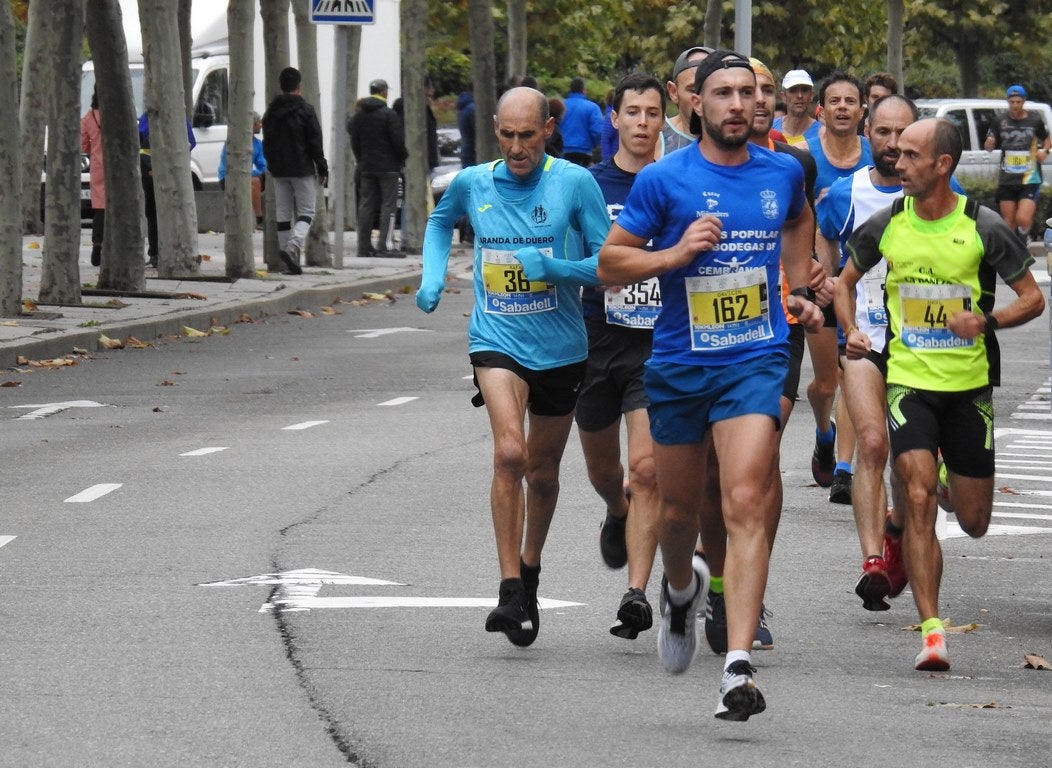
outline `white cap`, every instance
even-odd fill
[[[789,70],[783,78],[782,85],[782,90],[788,90],[796,86],[804,85],[813,88],[814,84],[810,75],[804,70]]]

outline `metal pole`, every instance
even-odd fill
[[[751,24],[752,4],[751,0],[735,0],[735,37],[734,50],[745,56],[752,56],[752,29]]]
[[[344,24],[335,25],[335,51],[336,69],[333,87],[333,100],[331,124],[333,129],[333,161],[330,165],[330,176],[332,199],[335,214],[334,223],[333,266],[338,269],[343,269],[344,252],[343,247],[346,181],[345,171],[347,144],[347,134],[345,123],[347,108],[348,48],[349,28]]]

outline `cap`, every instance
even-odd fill
[[[788,71],[783,78],[782,85],[782,90],[788,90],[796,86],[804,85],[813,88],[814,84],[812,79],[808,72],[799,69]]]
[[[770,78],[773,83],[774,81],[774,77],[769,68],[760,60],[754,57],[750,57],[749,62],[754,72],[758,74],[763,74]]]
[[[370,94],[377,94],[388,90],[388,85],[386,81],[382,79],[375,79],[370,82],[369,87]]]
[[[1026,99],[1027,97],[1027,93],[1025,89],[1022,85],[1016,84],[1011,86],[1007,89],[1006,98],[1019,97]]]
[[[684,50],[677,58],[673,67],[671,80],[675,81],[680,73],[688,69],[695,67],[700,63],[700,59],[691,60],[691,57],[699,53],[711,54],[714,49],[704,46],[696,46]]]
[[[694,92],[700,93],[706,79],[715,72],[722,69],[739,68],[747,69],[752,72],[752,66],[747,58],[731,50],[721,49],[710,52],[708,57],[700,62],[695,73]],[[692,134],[699,135],[702,130],[701,122],[696,112],[692,112],[689,123],[689,127]]]

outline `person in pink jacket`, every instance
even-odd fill
[[[93,212],[91,265],[100,266],[104,227],[105,207],[105,193],[101,119],[96,91],[92,98],[91,107],[82,117],[80,129],[81,137],[81,150],[89,159],[90,193]]]

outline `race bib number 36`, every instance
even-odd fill
[[[514,251],[506,251],[483,248],[481,267],[485,300],[484,311],[490,313],[515,315],[555,310],[558,305],[556,289],[554,285],[544,282],[531,281],[526,278],[521,265],[514,257]],[[541,248],[541,253],[548,257],[552,256],[551,248]]]
[[[948,320],[959,311],[972,311],[971,291],[964,285],[928,285],[900,284],[901,329],[900,334],[903,344],[911,349],[945,349],[972,346],[975,340],[960,338],[948,328]]]
[[[692,349],[700,351],[718,349],[771,338],[773,334],[770,318],[766,269],[754,268],[721,275],[687,278],[685,282],[690,317]]]

